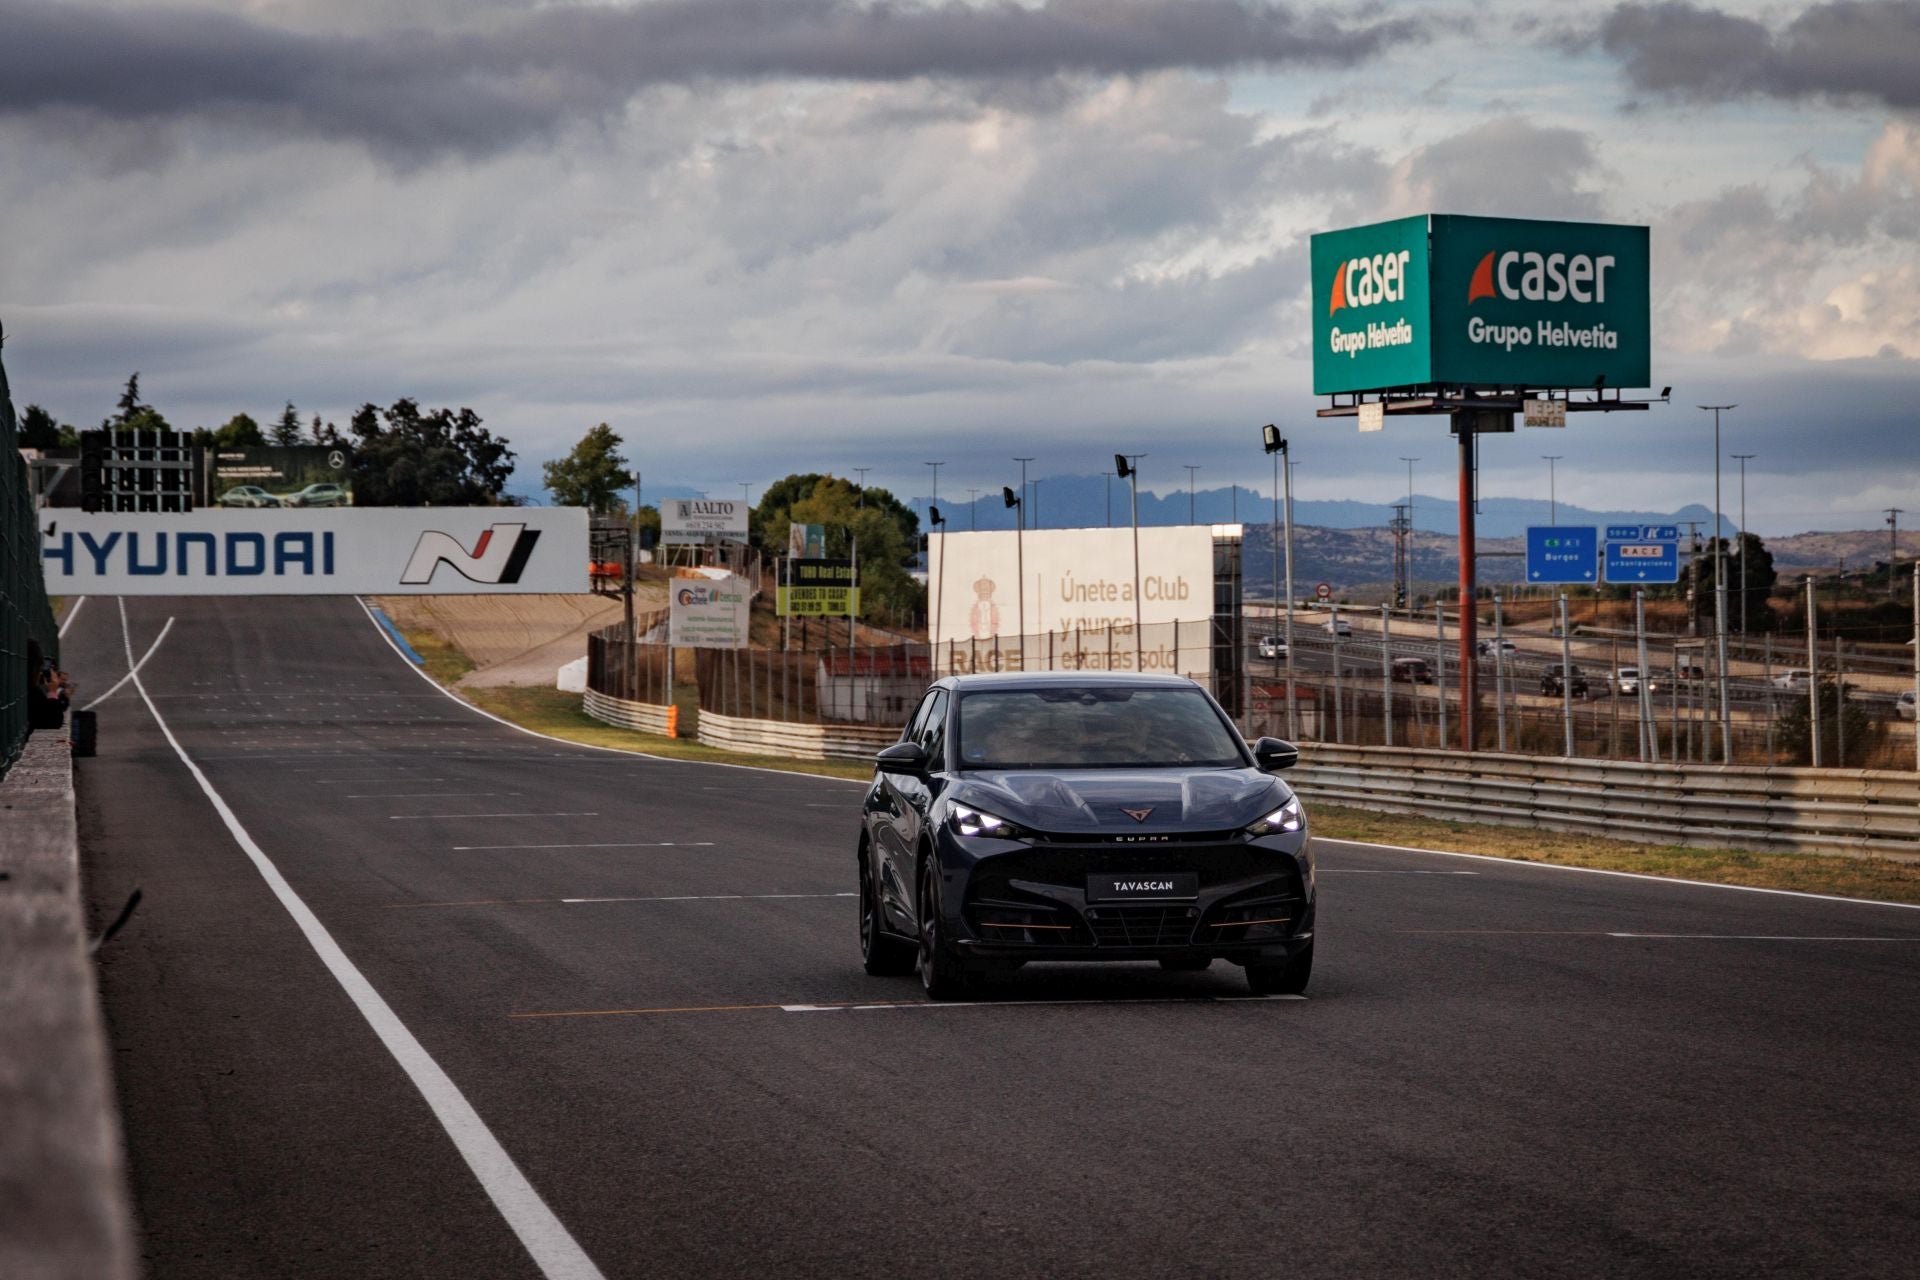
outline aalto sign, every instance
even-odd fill
[[[1645,227],[1438,215],[1424,215],[1313,236],[1311,246],[1315,394],[1442,386],[1546,388],[1643,387],[1650,383],[1648,231]]]

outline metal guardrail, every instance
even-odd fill
[[[28,734],[29,643],[51,660],[58,660],[58,634],[45,587],[35,504],[25,461],[18,450],[18,429],[4,368],[0,364],[0,777],[5,773],[22,748]]]
[[[880,750],[899,740],[900,729],[851,725],[811,724],[734,717],[703,710],[698,724],[698,740],[705,745],[753,753],[819,759],[869,760]]]
[[[669,706],[631,701],[600,693],[589,688],[583,699],[583,710],[586,715],[609,724],[655,735],[666,736],[669,730]]]
[[[1307,744],[1292,782],[1305,798],[1357,807],[1674,844],[1883,857],[1920,863],[1920,774],[1886,771],[1647,764],[1488,753],[1469,756],[1447,751]]]

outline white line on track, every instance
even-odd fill
[[[578,816],[599,816],[596,810],[575,812],[537,813],[533,812],[507,813],[420,814],[389,815],[389,820],[452,819],[573,817]]]
[[[1471,871],[1444,871],[1405,869],[1381,869],[1327,868],[1317,868],[1317,875],[1337,874],[1352,875],[1401,875],[1424,876],[1477,876],[1482,873]]]
[[[138,671],[155,653],[173,625],[174,618],[170,615],[147,651],[137,663],[132,662],[130,639],[126,647],[130,666],[130,670],[105,692],[86,704],[81,710],[89,710],[101,704],[109,698],[130,680],[135,678]],[[121,606],[124,636],[125,632],[124,604],[122,600]]]
[[[832,899],[858,897],[856,892],[826,893],[746,894],[665,896],[655,897],[587,897],[563,898],[558,901],[568,904],[634,903],[703,901],[742,901],[802,899]]]
[[[1605,936],[1622,939],[1667,940],[1785,941],[1822,942],[1913,943],[1920,943],[1920,936],[1896,937],[1782,935],[1736,935],[1609,932]]]
[[[1419,847],[1322,838],[1317,842],[1366,850],[1384,850],[1450,858],[1470,859],[1516,869],[1544,870],[1625,878],[1662,885],[1694,887],[1910,910],[1920,910],[1920,903],[1896,902],[1764,887],[1728,884],[1615,870],[1565,865]]]
[[[452,846],[453,851],[543,850],[554,849],[703,847],[714,847],[714,842],[599,842],[595,843],[552,843],[478,846]]]
[[[407,660],[391,636],[381,627],[364,599],[355,597],[372,626],[408,669],[440,693],[468,711],[486,718],[522,734],[586,751],[603,753],[679,765],[695,765],[708,768],[733,769],[779,775],[785,778],[833,784],[867,787],[869,783],[857,780],[837,778],[794,770],[783,770],[713,761],[696,761],[654,755],[641,751],[579,743],[545,734],[514,723],[471,704],[438,684],[424,670]],[[554,753],[565,759],[571,753]]]
[[[545,1280],[605,1280],[602,1273],[550,1209],[455,1084],[406,1027],[265,854],[170,729],[133,668],[133,684],[165,738],[213,806],[234,840],[254,865],[316,953],[429,1106],[499,1212],[526,1249]],[[132,653],[123,599],[120,603],[123,639],[130,664]]]
[[[56,633],[56,638],[64,638],[74,619],[86,602],[89,597],[81,596],[76,599],[71,608],[69,608]]]

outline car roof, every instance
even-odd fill
[[[1189,689],[1198,687],[1193,681],[1183,676],[1140,674],[1128,672],[1093,671],[1041,671],[972,674],[947,677],[937,683],[959,692],[1043,688],[1074,688],[1095,687],[1172,688]]]

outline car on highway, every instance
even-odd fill
[[[223,492],[216,501],[216,505],[227,507],[244,508],[269,508],[282,506],[280,499],[257,486],[249,485],[236,485]]]
[[[1513,641],[1502,639],[1484,639],[1477,642],[1476,649],[1477,654],[1481,657],[1493,656],[1496,652],[1507,655],[1512,655],[1518,653],[1518,647]]]
[[[1566,693],[1575,698],[1587,698],[1589,694],[1588,678],[1579,666],[1562,667],[1559,663],[1546,668],[1542,675],[1540,688],[1542,696],[1559,697]]]
[[[335,507],[349,505],[348,491],[340,484],[327,482],[309,485],[282,500],[285,505],[293,507]]]
[[[1614,672],[1613,683],[1613,691],[1622,696],[1638,696],[1641,676],[1639,667],[1620,667]],[[1647,690],[1650,694],[1659,692],[1659,683],[1650,676],[1646,681]]]
[[[931,999],[964,998],[989,976],[1036,961],[1157,961],[1165,970],[1198,971],[1221,959],[1241,965],[1255,993],[1298,994],[1309,983],[1314,941],[1314,871],[1306,814],[1292,790],[1274,774],[1297,763],[1297,749],[1273,737],[1248,745],[1213,698],[1193,681],[1173,676],[1048,672],[947,677],[927,689],[898,742],[877,754],[875,779],[865,794],[858,846],[859,936],[866,972],[879,976],[916,972]]]
[[[1895,704],[1896,713],[1899,719],[1907,721],[1916,721],[1916,693],[1912,690],[1907,690],[1899,695]]]
[[[1811,674],[1809,669],[1787,669],[1773,678],[1772,683],[1777,688],[1792,691],[1804,691],[1810,682]]]
[[[1353,634],[1352,625],[1347,619],[1335,617],[1322,624],[1322,628],[1327,634],[1342,637],[1349,637]]]
[[[1431,683],[1432,677],[1430,665],[1426,659],[1418,657],[1402,657],[1393,660],[1391,666],[1391,677],[1393,681],[1418,684]]]
[[[1258,656],[1263,659],[1284,659],[1287,655],[1287,645],[1282,637],[1274,636],[1264,636],[1259,639],[1257,648]]]
[[[1697,660],[1686,658],[1676,659],[1673,670],[1673,679],[1682,684],[1694,684],[1703,683],[1706,679],[1706,671],[1704,665]]]

